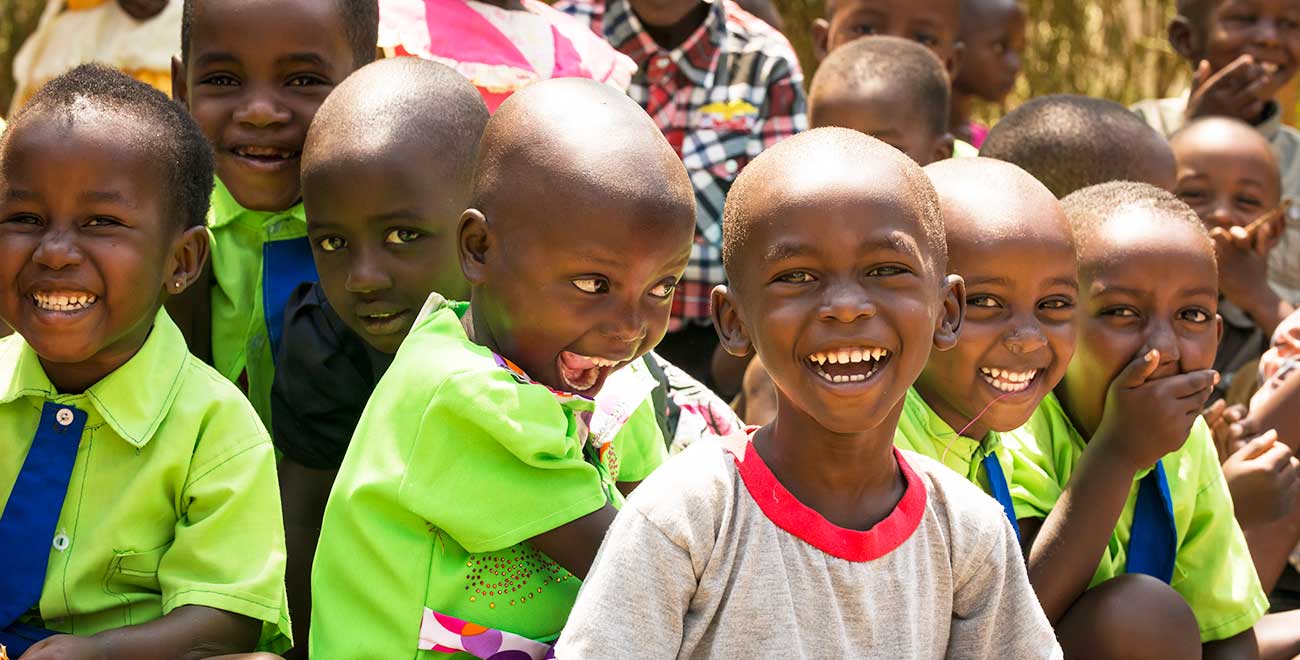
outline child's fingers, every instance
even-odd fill
[[[1134,388],[1142,385],[1155,371],[1159,363],[1159,350],[1152,349],[1134,358],[1120,373],[1116,378],[1115,382],[1125,387]]]
[[[1218,373],[1211,369],[1205,369],[1168,377],[1161,379],[1161,385],[1164,389],[1163,394],[1182,400],[1199,398],[1203,394],[1208,395],[1217,381]],[[1199,407],[1196,411],[1198,415],[1203,408]]]
[[[1240,457],[1245,460],[1251,460],[1263,456],[1276,448],[1280,449],[1284,455],[1290,453],[1288,449],[1283,445],[1279,448],[1277,441],[1277,435],[1275,431],[1271,430],[1250,440],[1237,452]]]

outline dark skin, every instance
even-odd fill
[[[143,21],[159,14],[168,5],[168,0],[117,0],[118,5],[129,15],[134,19]]]
[[[936,132],[926,113],[915,111],[921,101],[900,83],[891,85],[887,80],[877,83],[862,82],[853,89],[829,89],[819,86],[818,93],[811,101],[810,122],[813,127],[834,126],[853,129],[881,140],[905,153],[921,166],[950,157],[952,152],[953,136],[946,132]]]
[[[1057,392],[1066,413],[1089,443],[1060,499],[1044,522],[1033,521],[1022,527],[1031,544],[1028,561],[1030,579],[1050,621],[1058,622],[1084,593],[1122,511],[1136,474],[1183,445],[1218,376],[1211,369],[1221,324],[1216,316],[1217,286],[1212,247],[1191,228],[1143,209],[1120,209],[1095,230],[1079,251],[1080,321],[1077,351]],[[1202,645],[1205,658],[1255,657],[1257,651],[1253,629],[1232,638]]]
[[[971,137],[969,127],[973,102],[978,99],[997,104],[1003,103],[1015,84],[1022,67],[1021,57],[1026,46],[1026,15],[1016,0],[966,0],[960,39],[964,46],[961,70],[953,82],[952,107],[950,129],[958,138],[969,141]]]
[[[207,238],[203,228],[181,228],[173,202],[162,193],[170,188],[170,177],[138,131],[138,120],[89,107],[77,113],[76,123],[67,123],[63,114],[31,113],[10,128],[9,143],[0,161],[0,276],[6,291],[0,298],[0,317],[28,339],[52,383],[63,393],[82,392],[127,362],[140,349],[151,330],[157,310],[170,293],[182,290],[196,278],[207,256]],[[35,645],[22,657],[30,660],[140,658],[196,658],[253,649],[262,624],[250,618],[202,606],[183,606],[152,622],[110,630],[91,636],[57,635]],[[37,295],[94,300],[80,309],[56,311],[44,307]]]
[[[1194,67],[1195,76],[1186,112],[1188,119],[1217,115],[1234,117],[1253,124],[1262,120],[1266,105],[1295,74],[1300,63],[1300,6],[1285,0],[1225,0],[1208,6],[1203,16],[1176,16],[1168,27],[1169,39],[1175,50]]]
[[[815,20],[811,28],[814,51],[819,61],[840,45],[861,37],[876,35],[888,35],[913,40],[931,49],[942,61],[950,76],[957,74],[961,67],[963,48],[959,35],[960,13],[959,0],[832,0],[827,3],[825,16]]]
[[[1067,220],[1055,197],[1027,174],[992,160],[962,159],[926,168],[941,198],[949,250],[949,270],[961,276],[966,284],[966,313],[961,339],[952,350],[932,354],[915,387],[930,407],[955,430],[967,429],[964,436],[981,440],[991,431],[1007,432],[1023,425],[1063,376],[1075,348],[1074,314],[1078,295],[1074,249]]]
[[[686,268],[694,232],[693,193],[679,159],[638,105],[615,91],[590,81],[573,79],[548,82],[524,89],[503,104],[489,125],[480,150],[478,198],[484,203],[463,213],[457,238],[461,269],[471,286],[470,328],[472,340],[517,363],[531,377],[552,388],[594,398],[611,372],[641,357],[658,343],[666,331],[673,289]],[[579,577],[584,577],[615,511],[608,503],[602,509],[531,539],[538,548]],[[608,138],[597,143],[582,138],[593,131]],[[627,181],[645,182],[635,189],[624,185]]]
[[[633,0],[629,3],[633,11],[655,43],[665,50],[672,50],[683,44],[703,23],[710,10],[710,4],[696,0]]]
[[[748,190],[746,247],[729,266],[731,286],[721,286],[713,293],[713,317],[724,347],[735,356],[757,350],[776,385],[777,417],[753,435],[753,445],[780,481],[798,499],[841,528],[869,530],[892,511],[905,491],[898,463],[892,457],[893,438],[904,395],[933,348],[948,349],[955,343],[963,312],[961,278],[943,275],[938,259],[925,241],[917,201],[892,192],[906,188],[896,159],[824,158],[811,167],[767,163],[769,180],[781,182],[765,190]],[[889,353],[872,368],[866,362],[836,365],[817,363],[812,356],[849,348],[886,348]],[[866,376],[851,382],[835,382],[827,376]]]

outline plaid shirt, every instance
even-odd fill
[[[721,221],[725,197],[737,173],[755,156],[780,140],[808,128],[806,96],[802,88],[802,73],[792,48],[783,35],[729,0],[715,0],[702,26],[675,50],[665,50],[656,44],[629,7],[628,0],[560,0],[554,7],[590,24],[592,28],[639,66],[627,93],[647,111],[682,158],[695,190],[697,203],[697,230],[690,262],[673,301],[670,330],[680,329],[686,323],[709,324],[709,297],[714,286],[726,282],[721,255]]]

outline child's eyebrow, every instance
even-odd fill
[[[213,52],[209,53],[203,53],[195,58],[195,66],[200,67],[210,66],[214,64],[225,63],[237,63],[238,59],[232,54],[224,52]]]
[[[117,192],[107,191],[88,191],[79,194],[78,199],[84,202],[90,202],[111,203],[127,207],[135,207],[136,205],[127,197]]]
[[[300,64],[319,67],[326,66],[326,58],[316,53],[293,53],[279,58],[278,62],[282,64]]]

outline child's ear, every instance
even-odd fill
[[[739,357],[743,357],[750,354],[753,347],[739,315],[731,293],[726,285],[719,285],[711,292],[711,314],[714,327],[719,336],[721,345],[729,354]]]
[[[1216,312],[1215,318],[1216,332],[1216,345],[1221,345],[1221,341],[1224,333],[1224,322],[1222,316]]]
[[[943,288],[943,303],[942,312],[936,322],[933,343],[936,350],[945,351],[953,348],[959,339],[961,328],[966,310],[966,298],[964,282],[961,276],[954,274],[946,276]]]
[[[815,57],[818,62],[822,62],[828,54],[828,45],[830,25],[826,18],[819,18],[814,20],[811,29],[812,44]]]
[[[1201,46],[1198,31],[1188,18],[1183,16],[1175,16],[1170,22],[1167,29],[1168,39],[1173,49],[1186,60],[1192,63],[1193,67],[1199,64],[1201,57]]]
[[[183,292],[201,275],[208,258],[210,247],[209,236],[206,226],[196,226],[186,229],[177,239],[173,246],[171,256],[171,266],[167,274],[164,288],[169,294],[174,296]]]
[[[935,141],[932,149],[931,162],[936,162],[953,157],[955,138],[950,132],[945,131],[942,135],[938,136]]]
[[[493,240],[487,219],[481,211],[471,208],[462,214],[458,230],[458,254],[462,272],[466,279],[472,284],[481,284],[485,277],[487,254],[492,247]]]
[[[172,98],[187,108],[189,107],[187,82],[185,68],[179,57],[173,56],[171,59],[171,76]]]
[[[955,41],[950,55],[944,63],[950,82],[950,86],[957,78],[964,60],[964,55],[965,45],[962,40]]]

